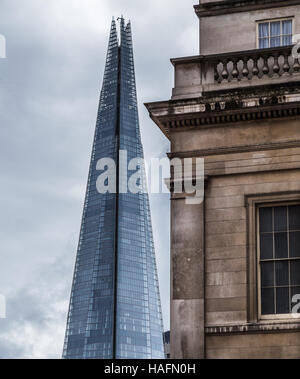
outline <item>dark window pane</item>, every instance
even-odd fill
[[[276,313],[279,314],[286,314],[290,313],[289,288],[276,288]]]
[[[291,290],[291,297],[292,313],[299,313],[300,315],[300,287],[292,287]]]
[[[282,39],[282,45],[285,46],[292,45],[292,35],[288,35],[290,36],[283,36]]]
[[[286,20],[282,21],[282,34],[285,35],[289,35],[293,34],[292,27],[292,20]]]
[[[289,269],[288,262],[289,261],[279,261],[275,263],[276,277],[276,286],[282,286],[289,285],[289,274],[288,267]]]
[[[290,257],[300,257],[300,232],[291,232],[290,235]]]
[[[260,232],[272,232],[272,224],[273,226],[272,219],[273,219],[272,214],[273,213],[272,210],[274,208],[268,207],[264,208],[260,208],[259,210],[260,224]]]
[[[262,260],[267,259],[273,259],[273,234],[271,233],[267,233],[269,234],[261,234],[260,239],[260,248],[261,258]]]
[[[275,313],[274,294],[274,289],[262,289],[261,304],[261,311],[262,315],[274,314]]]
[[[269,37],[269,23],[267,22],[265,23],[260,23],[259,26],[259,38],[264,38]]]
[[[265,48],[269,48],[269,38],[261,38],[263,39],[259,39],[259,48],[261,49]]]
[[[279,47],[281,44],[281,38],[279,37],[271,37],[270,40],[270,47]]]
[[[290,230],[300,230],[300,205],[296,205],[298,206],[290,206],[289,209],[289,226]]]
[[[261,265],[261,286],[263,287],[267,287],[274,286],[274,262],[262,262]]]
[[[275,258],[288,258],[288,250],[287,237],[287,233],[275,233]]]
[[[287,231],[287,207],[275,207],[274,210],[274,230],[277,231]]]
[[[270,31],[271,33],[270,32],[271,37],[280,36],[281,32],[281,28],[280,21],[274,21],[276,22],[271,22],[270,25]]]
[[[300,261],[296,260],[298,261],[292,261],[290,262],[291,268],[291,284],[292,286],[299,285],[300,287]]]

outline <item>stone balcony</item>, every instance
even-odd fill
[[[200,56],[175,59],[171,60],[175,68],[175,85],[172,98],[174,100],[187,98],[200,97],[210,92],[221,92],[259,86],[279,85],[285,83],[296,82],[300,82],[300,65],[299,58],[294,58],[292,52],[294,47],[288,46],[286,47],[252,50],[205,56]]]
[[[293,117],[300,117],[300,65],[299,58],[294,58],[292,45],[285,47],[243,51],[213,55],[171,59],[175,69],[175,85],[173,89],[171,100],[145,104],[153,120],[169,139],[171,132],[190,129],[218,126],[225,124],[240,124],[244,122],[257,121],[265,119]]]

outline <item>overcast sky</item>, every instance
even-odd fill
[[[168,141],[149,118],[143,102],[169,99],[173,82],[173,72],[169,58],[197,54],[198,46],[198,23],[192,7],[197,0],[0,0],[0,33],[7,39],[7,59],[0,59],[0,95],[1,193],[0,230],[1,234],[0,267],[0,293],[7,297],[7,319],[0,319],[0,358],[61,358],[68,305],[74,266],[92,143],[107,46],[111,18],[122,14],[132,22],[141,129],[146,159],[162,156],[169,150]],[[169,195],[154,195],[150,198],[165,328],[169,328]]]

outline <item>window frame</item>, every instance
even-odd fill
[[[294,15],[289,17],[277,18],[271,19],[257,20],[256,23],[256,48],[259,49],[260,49],[259,44],[260,40],[259,35],[259,25],[265,23],[269,23],[269,36],[268,38],[270,43],[271,35],[270,30],[270,26],[272,22],[280,22],[280,29],[281,27],[280,34],[280,38],[282,43],[282,37],[284,36],[282,33],[282,22],[285,21],[292,21],[292,37],[294,36],[295,28],[295,24],[294,19],[295,19]],[[281,45],[277,47],[282,47],[287,46],[289,45]],[[270,47],[269,45],[269,48],[277,48],[275,47]]]
[[[263,315],[261,310],[262,306],[261,285],[261,265],[260,238],[259,210],[262,208],[272,208],[284,206],[300,205],[300,201],[290,201],[286,202],[281,202],[277,203],[277,202],[273,203],[273,202],[266,204],[258,204],[256,207],[256,227],[257,249],[257,280],[258,284],[257,288],[258,308],[258,316],[260,320],[275,320],[273,319],[281,320],[300,319],[300,314],[296,317],[295,315],[289,314],[275,314]],[[293,260],[291,258],[287,258],[288,262]],[[277,259],[272,260],[275,262]],[[289,285],[290,287],[290,282]]]
[[[259,208],[268,206],[270,207],[300,204],[300,191],[271,194],[265,194],[245,195],[245,204],[247,211],[247,314],[248,322],[253,323],[269,323],[287,322],[291,323],[300,322],[300,314],[296,316],[292,314],[281,314],[261,315],[261,281],[259,239]]]

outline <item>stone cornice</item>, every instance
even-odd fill
[[[248,80],[242,79],[223,84],[216,84],[210,87],[203,85],[200,94],[191,95],[187,98],[178,96],[178,98],[174,97],[168,101],[154,102],[145,104],[153,121],[157,124],[164,134],[169,138],[171,132],[184,131],[190,129],[199,129],[217,127],[222,127],[227,124],[236,124],[241,127],[245,122],[292,117],[300,117],[300,79],[298,70],[294,76],[288,73],[286,73],[279,78]]]
[[[232,13],[245,12],[256,10],[261,10],[270,8],[291,6],[300,4],[300,0],[225,0],[223,1],[219,1],[211,2],[194,6],[195,11],[199,18],[203,17],[207,17],[220,15]]]
[[[177,158],[184,158],[203,157],[219,155],[223,155],[239,153],[255,152],[262,151],[274,150],[283,149],[296,148],[300,147],[300,140],[296,140],[292,141],[260,144],[255,145],[231,146],[220,148],[196,150],[192,151],[181,152],[177,152],[169,153],[168,156],[170,159]]]
[[[171,112],[161,116],[155,117],[151,113],[151,117],[155,123],[156,122],[166,136],[169,138],[171,132],[177,132],[198,129],[222,127],[227,124],[236,124],[239,126],[246,122],[264,120],[285,118],[288,117],[300,117],[300,101],[291,103],[273,104],[246,107],[244,108],[238,103],[232,103],[232,108],[228,104],[226,109],[222,109],[224,105],[219,103],[218,108],[214,104],[215,110],[207,109],[212,106],[209,102],[208,105],[203,105],[205,111],[201,112],[199,111],[187,113],[179,113]],[[236,104],[236,109],[233,105]]]
[[[237,334],[252,333],[275,333],[273,332],[283,333],[299,331],[300,333],[300,322],[296,320],[294,322],[290,321],[291,322],[262,323],[254,324],[234,325],[230,325],[210,327],[206,327],[206,334],[215,335]]]

